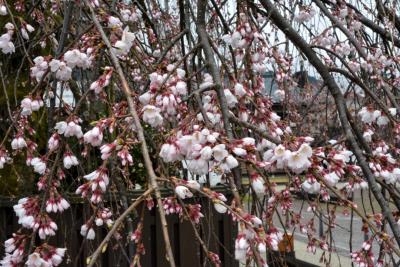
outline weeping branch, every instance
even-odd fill
[[[130,112],[133,118],[138,138],[141,143],[141,150],[147,172],[149,176],[150,187],[155,191],[158,209],[162,226],[162,230],[168,259],[170,267],[176,267],[175,262],[171,246],[164,209],[162,204],[161,195],[158,185],[157,178],[153,168],[152,163],[145,138],[144,133],[137,110],[136,104],[132,97],[131,93],[132,91],[129,86],[122,69],[118,59],[113,51],[112,46],[100,23],[97,18],[95,13],[88,0],[84,0],[85,4],[89,7],[92,19],[96,27],[100,33],[103,41],[107,47],[113,64],[119,77],[122,86],[122,90],[127,100]]]

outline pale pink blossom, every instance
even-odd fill
[[[307,180],[302,183],[302,189],[307,193],[314,194],[318,194],[320,191],[320,183],[316,181],[311,181],[307,179]]]
[[[103,138],[103,133],[100,127],[96,126],[84,134],[84,142],[87,143],[91,144],[93,146],[100,146],[102,142]]]
[[[287,162],[287,166],[294,172],[296,173],[300,173],[307,169],[311,166],[311,163],[305,155],[297,151],[296,152],[292,152],[289,157]]]
[[[340,178],[335,172],[332,172],[324,175],[324,179],[327,184],[331,186],[334,186],[339,182]]]
[[[175,87],[176,87],[176,90],[178,94],[183,96],[187,94],[187,86],[186,82],[182,81],[178,81]]]
[[[131,154],[129,153],[127,149],[123,149],[119,151],[118,150],[117,156],[120,158],[122,166],[126,166],[127,164],[132,165],[133,163],[133,158]]]
[[[235,107],[238,102],[237,98],[235,97],[229,89],[225,89],[224,92],[228,106],[228,107],[232,108]]]
[[[197,181],[193,180],[190,180],[186,182],[186,186],[192,189],[196,190],[200,190],[201,186],[200,185]]]
[[[200,152],[201,158],[204,160],[210,160],[212,156],[213,152],[213,150],[210,146],[206,146],[202,148]]]
[[[250,245],[244,236],[239,235],[235,242],[235,259],[241,261],[245,261],[247,252],[250,246]]]
[[[60,135],[59,137],[58,133],[54,133],[50,138],[48,141],[48,146],[49,150],[54,150],[58,148],[60,141]]]
[[[234,149],[232,150],[235,155],[242,157],[247,155],[247,151],[245,149],[238,147],[234,147],[236,148],[232,148]]]
[[[77,67],[85,69],[89,68],[91,64],[91,61],[87,54],[81,52],[77,49],[67,51],[64,55],[63,58],[67,66],[72,69],[75,67]]]
[[[235,83],[234,89],[235,95],[239,97],[239,98],[244,96],[248,93],[247,92],[242,84],[238,83],[236,85]]]
[[[13,150],[17,150],[27,147],[27,143],[26,142],[22,136],[18,136],[12,140],[11,145],[11,146]]]
[[[33,167],[35,172],[39,174],[44,174],[46,170],[46,163],[41,159],[37,157],[36,157],[32,159],[30,163]]]
[[[3,54],[11,54],[15,52],[15,48],[14,44],[11,40],[12,35],[10,34],[12,33],[6,33],[0,36],[0,48]]]
[[[95,233],[93,229],[94,228],[90,228],[85,224],[83,225],[82,226],[80,232],[81,235],[85,237],[89,240],[93,240],[95,237]]]
[[[70,169],[72,166],[76,166],[79,165],[78,159],[77,159],[75,155],[74,155],[70,152],[66,152],[64,155],[63,162],[64,166],[66,169]]]
[[[123,24],[122,23],[118,17],[110,16],[108,18],[108,27],[113,28],[118,28],[122,27]]]
[[[115,53],[119,56],[126,56],[129,52],[132,46],[135,39],[135,34],[129,31],[129,27],[126,27],[123,32],[121,39],[122,40],[118,40],[114,45],[115,48],[114,49]]]
[[[231,155],[228,155],[225,160],[226,165],[228,168],[230,170],[237,167],[238,165],[239,167],[239,163],[236,158]]]
[[[113,143],[109,144],[105,144],[100,147],[101,157],[102,160],[104,160],[108,159],[111,155],[111,153],[115,150],[117,146],[116,143]]]
[[[31,76],[35,78],[38,82],[39,81],[42,79],[48,68],[48,63],[42,56],[38,56],[33,60],[35,64],[35,66],[31,68]]]
[[[160,157],[166,162],[173,162],[181,159],[181,156],[178,150],[178,147],[174,144],[170,144],[166,143],[168,144],[163,144],[160,151]]]
[[[219,144],[213,147],[213,151],[214,159],[217,161],[221,161],[225,159],[229,154],[227,150],[225,149],[225,145],[223,144]]]
[[[255,175],[250,178],[251,180],[251,186],[253,190],[257,195],[261,195],[265,194],[265,188],[263,179],[258,175]]]
[[[147,92],[139,96],[139,100],[141,104],[145,105],[149,104],[152,96],[150,92]]]
[[[180,186],[175,187],[175,193],[182,199],[189,198],[193,197],[193,194],[187,187],[179,185]]]
[[[209,165],[208,161],[201,159],[193,160],[187,160],[187,170],[193,174],[202,175],[207,174],[209,169]]]
[[[68,122],[62,121],[57,123],[56,122],[56,126],[54,128],[57,130],[58,134],[63,135],[66,137],[70,137],[75,136],[80,139],[83,135],[80,125],[73,121]]]
[[[143,121],[144,121],[149,124],[153,127],[157,127],[162,125],[163,121],[163,118],[160,113],[160,109],[154,106],[150,105],[147,105],[142,108],[143,113]]]
[[[0,5],[0,15],[3,16],[7,15],[8,14],[7,9],[5,5]]]
[[[28,256],[28,261],[27,259],[26,265],[29,267],[39,267],[48,266],[47,262],[43,259],[39,253],[35,252]]]

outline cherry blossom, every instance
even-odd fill
[[[90,67],[91,65],[91,61],[87,54],[81,52],[77,49],[67,51],[64,55],[64,62],[65,60],[67,66],[72,69],[76,67],[82,68],[85,69]]]
[[[43,101],[39,98],[40,99],[32,99],[29,97],[25,98],[21,101],[22,112],[21,110],[21,113],[22,115],[27,116],[32,114],[32,112],[37,111],[44,105]]]
[[[193,194],[187,187],[183,186],[180,185],[180,186],[175,187],[175,192],[181,199],[190,198],[194,195]]]
[[[311,7],[300,7],[300,9],[299,13],[295,15],[294,20],[300,23],[301,23],[309,21],[316,13],[316,11]]]
[[[4,16],[8,14],[6,6],[2,5],[0,5],[0,15],[3,16]]]
[[[0,48],[3,54],[11,54],[15,52],[15,46],[13,42],[11,40],[13,34],[13,30],[9,30],[8,32],[0,36]]]
[[[65,62],[55,59],[52,59],[48,65],[49,65],[51,72],[55,72],[56,76],[57,79],[63,81],[67,81],[70,79],[71,79],[72,72],[72,68],[68,66],[67,65]]]
[[[77,120],[72,120],[68,122],[63,121],[56,123],[56,125],[54,128],[57,130],[58,134],[63,135],[66,137],[70,137],[75,136],[78,138],[84,137],[83,136],[81,126],[79,125]]]
[[[235,243],[235,259],[240,260],[238,261],[243,261],[246,259],[246,255],[250,246],[250,245],[246,239],[245,236],[241,236],[239,235],[236,240]]]
[[[17,136],[17,137],[13,139],[11,143],[12,149],[17,150],[27,147],[27,143],[26,142],[22,136]]]
[[[89,143],[93,146],[100,146],[102,142],[103,138],[103,133],[101,128],[97,126],[96,126],[84,134],[84,139],[85,143]]]
[[[160,113],[161,110],[158,108],[154,106],[150,105],[147,105],[143,107],[143,121],[144,121],[149,124],[153,127],[157,127],[162,125],[163,121],[163,118]]]
[[[97,94],[99,94],[103,88],[104,88],[109,85],[113,70],[111,67],[107,67],[105,68],[105,72],[101,77],[100,75],[99,79],[94,82],[90,85],[90,90],[96,91],[94,92]]]
[[[123,31],[121,39],[122,40],[118,40],[114,45],[115,49],[115,53],[120,56],[124,56],[128,54],[132,46],[135,39],[135,34],[129,31],[129,27],[126,27]]]
[[[72,154],[72,152],[66,152],[64,155],[63,163],[65,168],[68,169],[69,169],[73,166],[75,166],[79,165],[78,159],[77,159],[75,155]]]
[[[173,162],[179,160],[180,158],[179,148],[174,144],[163,144],[160,151],[160,157],[166,162]]]
[[[1,148],[0,149],[0,169],[3,169],[4,168],[4,164],[8,162],[11,159],[8,154],[7,151]]]
[[[31,68],[31,76],[35,78],[38,81],[40,81],[47,72],[48,66],[48,62],[42,56],[38,56],[33,60],[35,64],[35,66]]]
[[[260,176],[258,175],[254,175],[250,177],[251,181],[251,184],[252,188],[256,194],[261,194],[261,195],[265,193],[265,189],[264,182]]]
[[[94,232],[93,228],[90,228],[85,224],[81,226],[80,234],[84,237],[89,240],[93,240],[95,237],[95,230]]]
[[[44,174],[46,170],[46,162],[41,159],[42,158],[36,157],[30,161],[30,165],[33,167],[35,172],[39,174]]]

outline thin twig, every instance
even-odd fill
[[[111,238],[117,230],[119,226],[132,211],[150,194],[154,191],[154,188],[151,188],[146,191],[129,206],[119,217],[114,223],[113,226],[106,236],[102,241],[93,254],[89,257],[90,261],[90,262],[87,267],[93,267],[97,260],[97,259],[102,251],[110,240]]]

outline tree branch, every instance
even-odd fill
[[[89,258],[90,260],[90,264],[89,262],[88,267],[93,267],[97,260],[97,259],[102,251],[110,240],[111,238],[118,229],[119,225],[122,224],[125,219],[142,201],[150,194],[154,191],[154,188],[150,188],[146,191],[129,206],[119,217],[114,223],[111,229],[107,234],[95,251]]]
[[[89,7],[91,16],[96,27],[100,33],[103,41],[106,45],[110,54],[111,59],[118,75],[122,86],[122,90],[127,100],[130,112],[133,118],[138,138],[141,143],[141,147],[142,155],[144,159],[146,169],[149,176],[150,184],[154,190],[156,196],[158,209],[162,226],[162,230],[164,238],[165,246],[170,267],[176,267],[175,262],[172,250],[169,236],[167,227],[167,223],[164,209],[162,204],[161,195],[158,185],[157,181],[157,177],[154,171],[144,135],[144,132],[140,120],[139,116],[136,110],[136,104],[131,95],[131,90],[126,79],[118,59],[114,53],[112,46],[101,25],[97,18],[95,13],[88,0],[84,0],[85,4]]]

